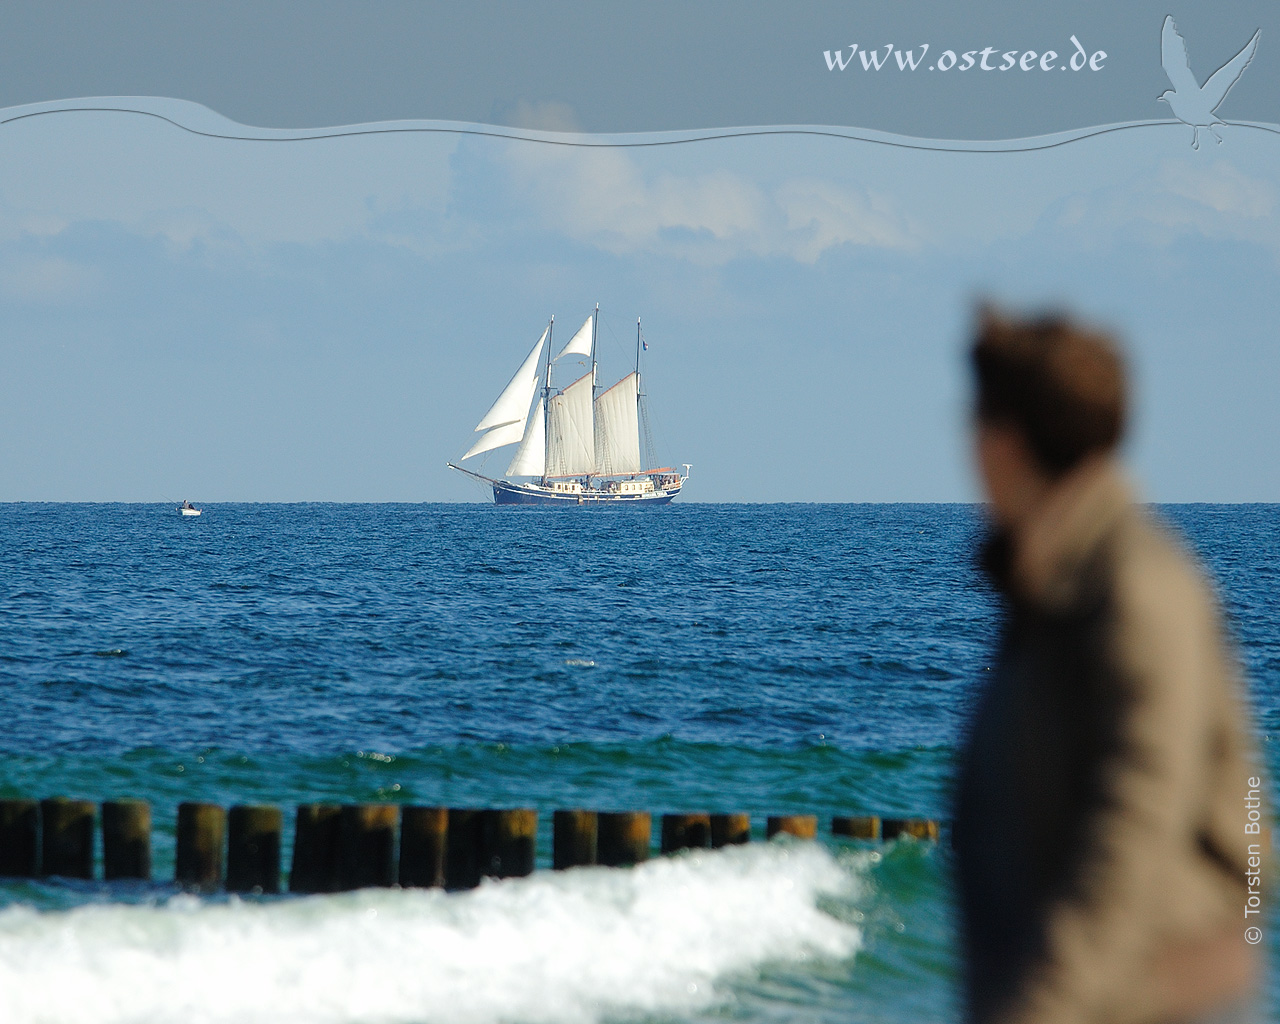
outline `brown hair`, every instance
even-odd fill
[[[976,412],[980,421],[1012,426],[1021,431],[1043,469],[1055,476],[1067,472],[1088,454],[1114,449],[1123,432],[1126,413],[1126,386],[1124,365],[1115,343],[1103,333],[1084,328],[1059,313],[1023,318],[1010,317],[985,304],[978,309],[977,328],[970,356],[977,390]]]

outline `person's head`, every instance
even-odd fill
[[[1049,314],[1023,318],[1011,316],[984,305],[980,310],[970,361],[974,373],[978,463],[994,516],[1003,526],[1016,526],[1060,480],[1089,457],[1114,451],[1124,431],[1127,402],[1124,366],[1115,343],[1103,333],[1083,327],[1063,315]]]

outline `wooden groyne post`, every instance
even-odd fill
[[[226,825],[226,812],[220,805],[210,803],[184,802],[178,805],[175,870],[175,881],[180,885],[206,892],[216,890],[221,882]]]
[[[484,810],[469,808],[449,808],[447,818],[445,881],[446,887],[452,889],[467,889],[477,887],[483,874]]]
[[[240,805],[231,807],[228,818],[228,837],[226,887],[228,892],[273,894],[280,892],[281,844],[283,826],[283,815],[280,807]]]
[[[340,814],[339,889],[350,890],[368,887],[390,887],[396,884],[395,844],[399,817],[399,806],[395,804],[360,804],[342,806]]]
[[[484,848],[483,855],[485,875],[496,878],[524,877],[534,872],[536,860],[537,811],[530,808],[510,809],[485,811],[483,834]]]
[[[750,842],[751,836],[750,816],[746,814],[711,814],[710,819],[711,848],[720,848],[730,845],[746,844]]]
[[[711,822],[709,813],[669,813],[662,816],[661,835],[661,853],[668,854],[691,848],[705,848],[711,846]]]
[[[32,799],[0,799],[0,877],[33,878],[39,875],[39,814],[37,801]]]
[[[41,832],[41,875],[86,879],[93,879],[95,821],[96,807],[92,801],[66,798],[51,798],[40,801]]]
[[[597,863],[604,866],[614,867],[631,866],[648,860],[651,843],[651,815],[647,812],[599,812],[598,817],[597,852]]]
[[[403,887],[443,887],[446,881],[445,868],[449,813],[445,807],[404,806],[401,813],[401,838],[399,868],[399,884]]]
[[[846,838],[869,840],[881,840],[881,819],[877,816],[869,815],[867,816],[837,816],[832,819],[831,831],[833,835]]]
[[[579,866],[589,866],[597,863],[598,815],[595,811],[575,810],[556,810],[553,815],[553,869],[562,870]]]
[[[310,803],[297,806],[295,835],[289,884],[289,891],[299,893],[329,893],[339,891],[340,806],[336,804]]]
[[[151,809],[148,802],[137,800],[104,801],[101,808],[104,880],[132,879],[150,881],[152,866],[151,841]]]
[[[817,819],[815,815],[786,815],[767,817],[766,832],[768,839],[780,834],[789,835],[798,839],[811,840],[815,839],[817,834]]]

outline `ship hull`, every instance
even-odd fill
[[[494,482],[493,487],[495,504],[504,505],[570,507],[601,507],[610,508],[641,507],[650,508],[666,505],[679,493],[679,489],[666,490],[643,494],[613,494],[600,492],[586,491],[581,494],[558,494],[532,486]]]

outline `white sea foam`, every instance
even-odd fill
[[[10,1024],[212,1024],[216,1022],[298,1024],[424,1024],[428,1022],[594,1022],[606,1017],[678,1014],[703,1008],[723,998],[726,982],[763,964],[850,958],[861,943],[858,929],[817,909],[822,895],[852,895],[858,881],[817,845],[771,843],[664,858],[631,870],[581,869],[498,883],[464,894],[384,890],[266,902],[209,903],[183,895],[156,907],[97,905],[56,913],[13,907],[0,913],[0,1020]]]

